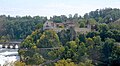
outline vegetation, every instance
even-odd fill
[[[56,23],[60,23],[70,21],[76,23],[74,24],[78,24],[74,26],[76,27],[85,28],[87,24],[90,24],[91,25],[91,29],[94,29],[90,32],[85,34],[77,33],[76,32],[73,27],[70,28],[57,33],[53,30],[42,30],[42,25],[43,27],[44,22],[48,20],[46,17],[41,17],[37,16],[33,17],[28,16],[24,17],[13,17],[7,16],[9,17],[3,16],[0,17],[2,22],[0,22],[1,27],[0,28],[2,29],[0,35],[1,33],[0,38],[3,43],[4,42],[7,40],[2,40],[3,39],[5,38],[10,39],[8,38],[17,39],[24,39],[24,40],[20,45],[19,53],[20,57],[20,60],[25,63],[18,62],[15,64],[37,65],[44,64],[42,65],[55,66],[119,66],[120,64],[120,31],[119,27],[120,17],[120,9],[104,8],[106,9],[95,10],[85,14],[84,17],[78,16],[78,14],[73,15],[73,17],[70,13],[69,17],[67,17],[64,15],[58,16],[54,16],[49,19],[50,20]]]
[[[3,23],[1,24],[0,25],[1,25],[0,28],[1,28],[0,31],[1,31],[0,36],[4,36],[8,35],[11,39],[24,39],[29,35],[33,32],[32,31],[36,29],[41,27],[41,25],[48,19],[46,17],[42,17],[36,16],[33,17],[29,16],[20,17],[20,16],[13,17],[2,15],[0,17],[0,23]]]

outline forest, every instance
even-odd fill
[[[36,16],[30,17],[32,16],[27,16],[19,17],[21,16],[11,17],[9,14],[8,16],[2,15],[0,17],[0,42],[4,42],[9,41],[15,39],[23,39],[23,41],[20,45],[19,51],[20,59],[16,64],[23,65],[21,66],[29,65],[33,65],[60,66],[119,66],[120,64],[120,18],[120,9],[114,8],[106,8],[102,9],[97,9],[88,13],[87,13],[83,16],[78,15],[77,13],[73,15],[71,14],[69,14],[68,18],[66,15],[56,16],[56,15],[49,18],[42,16]],[[58,33],[53,30],[42,30],[43,25],[47,20],[57,23],[63,23],[67,21],[71,21],[78,25],[76,26],[82,28],[89,22],[89,24],[94,25],[96,25],[95,30],[94,32],[94,30],[86,34],[82,34],[80,33],[74,34],[75,30],[72,28],[65,30],[60,31],[62,32],[58,32]]]

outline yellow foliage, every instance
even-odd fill
[[[55,62],[55,66],[77,66],[77,64],[76,64],[70,60],[68,58],[67,60],[63,59],[64,60],[59,60],[56,64]]]
[[[20,61],[16,61],[14,64],[14,66],[25,66],[25,63]]]
[[[38,47],[36,46],[32,46],[33,49],[36,49]]]

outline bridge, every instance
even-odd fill
[[[20,45],[21,41],[13,41],[9,42],[0,42],[0,48],[5,48],[14,49],[18,49]]]

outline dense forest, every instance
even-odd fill
[[[27,16],[21,17],[19,16],[13,17],[2,15],[0,17],[0,41],[7,41],[13,39],[24,39],[22,43],[21,42],[19,51],[20,58],[20,62],[18,62],[19,64],[24,65],[38,65],[57,66],[119,66],[120,64],[120,18],[120,9],[114,8],[115,9],[110,8],[107,8],[103,9],[98,9],[85,14],[83,17],[77,14],[77,13],[74,15],[69,14],[68,18],[66,15],[56,16],[50,17],[50,19],[47,19],[47,17],[33,16],[35,17]],[[96,25],[95,30],[96,31],[92,31],[86,34],[77,33],[77,34],[78,35],[74,34],[75,30],[71,28],[66,30],[62,30],[62,31],[57,33],[53,30],[47,30],[43,31],[42,28],[44,23],[49,20],[57,23],[63,23],[67,21],[70,21],[75,23],[77,28],[78,27],[83,28],[88,23],[92,25]]]
[[[14,17],[10,17],[10,15],[7,16],[3,15],[0,16],[0,36],[8,36],[5,38],[9,37],[7,38],[16,39],[24,39],[29,35],[36,29],[38,29],[42,27],[42,24],[48,20],[50,20],[57,23],[65,22],[69,20],[70,21],[76,22],[79,25],[77,26],[81,26],[81,24],[84,28],[84,24],[87,24],[85,23],[90,22],[92,24],[99,24],[97,23],[101,24],[105,23],[113,29],[113,28],[118,29],[120,28],[119,25],[119,21],[118,19],[120,18],[120,9],[104,8],[106,9],[98,9],[94,11],[92,11],[88,13],[87,13],[82,17],[76,13],[76,14],[72,16],[70,13],[68,17],[66,15],[56,16],[50,17],[50,19],[47,19],[47,17],[35,16],[34,17],[28,16],[21,17],[19,16]],[[113,23],[117,23],[115,25],[111,24]],[[114,21],[118,20],[117,22]]]

